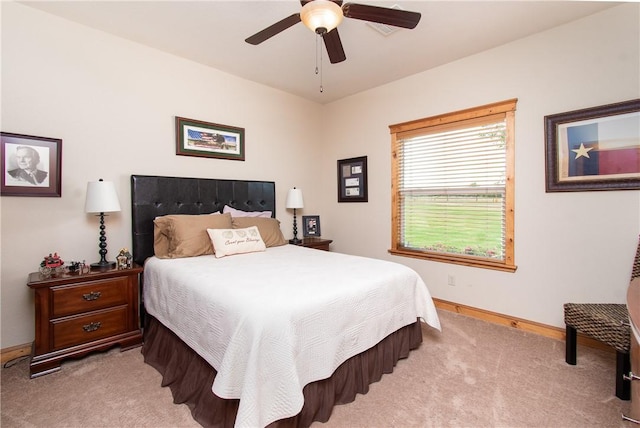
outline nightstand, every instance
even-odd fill
[[[305,237],[300,244],[296,244],[305,247],[328,251],[331,249],[329,247],[332,242],[332,240],[327,239],[323,239],[319,237]]]
[[[102,351],[119,344],[121,351],[142,345],[142,333],[139,320],[139,277],[144,269],[136,264],[131,269],[113,269],[102,271],[92,271],[88,274],[68,273],[46,277],[37,272],[30,273],[27,285],[35,291],[35,339],[30,366],[30,374],[31,378],[58,371],[62,360],[69,358],[80,358],[93,351]]]

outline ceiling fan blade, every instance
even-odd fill
[[[336,28],[331,31],[322,35],[327,52],[327,53],[332,64],[338,63],[346,60],[345,54],[337,28]]]
[[[299,13],[295,13],[249,37],[244,41],[250,44],[255,45],[259,44],[285,30],[301,21]]]
[[[344,16],[350,18],[362,20],[404,28],[410,29],[414,29],[419,22],[421,17],[421,13],[389,8],[351,3],[347,3],[342,6]]]

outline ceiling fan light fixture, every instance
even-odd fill
[[[305,4],[300,11],[300,19],[308,28],[318,34],[323,34],[331,31],[337,27],[341,22],[343,18],[342,8],[332,1],[330,0],[312,0]]]

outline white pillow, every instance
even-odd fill
[[[220,258],[229,255],[253,252],[265,251],[266,246],[258,230],[257,225],[242,229],[206,229],[214,248],[215,257]]]
[[[223,209],[223,213],[230,213],[234,217],[258,217],[271,218],[272,214],[272,211],[252,211],[250,212],[238,210],[227,205],[225,205]]]

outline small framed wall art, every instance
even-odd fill
[[[7,196],[61,197],[61,160],[62,140],[59,139],[0,132],[0,163],[2,169],[0,173],[0,195]]]
[[[191,119],[180,117],[176,117],[176,154],[186,156],[204,157],[233,160],[245,161],[245,133],[244,128],[217,124]]]
[[[338,202],[368,202],[367,177],[367,156],[338,160]]]
[[[320,221],[319,216],[315,215],[308,216],[302,216],[303,224],[303,237],[317,237],[321,236]]]
[[[545,116],[546,170],[546,192],[552,192],[610,190],[621,190],[640,189],[640,99]]]

